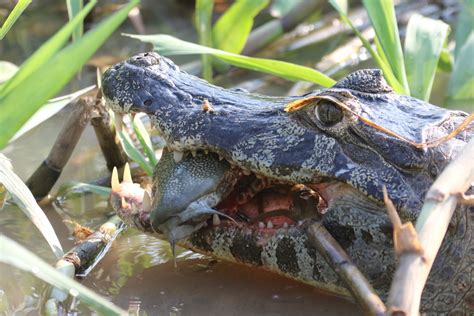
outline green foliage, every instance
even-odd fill
[[[99,195],[106,196],[110,196],[111,190],[109,187],[105,187],[76,181],[72,181],[62,185],[58,190],[57,195],[65,199],[84,196],[85,193],[93,193]]]
[[[127,17],[128,12],[140,1],[133,0],[119,11],[102,22],[79,40],[59,51],[73,31],[97,2],[92,0],[81,12],[45,44],[23,64],[17,74],[6,83],[0,91],[0,106],[3,110],[0,114],[0,148],[4,147],[8,141],[36,110],[62,89],[65,85],[110,35]]]
[[[241,52],[244,47],[253,25],[255,16],[264,8],[268,5],[269,0],[239,0],[234,3],[219,19],[215,24],[212,31],[214,47],[218,49],[237,54]]]
[[[405,55],[405,61],[406,69],[411,95],[422,100],[428,101],[431,93],[431,90],[441,53],[449,31],[449,26],[445,23],[439,20],[435,20],[415,14],[410,19],[407,28],[404,47]]]
[[[147,131],[140,118],[140,116],[136,115],[132,123],[134,131],[142,147],[144,152],[148,159],[152,167],[156,165],[157,161],[154,149],[149,135]]]
[[[391,69],[398,81],[403,86],[405,94],[409,94],[409,90],[405,67],[404,60],[398,29],[393,2],[392,0],[363,0],[363,4],[366,9],[372,24],[375,30],[377,38],[381,48],[379,51],[382,51],[386,58],[390,63]]]
[[[474,32],[474,0],[465,0],[461,2],[463,3],[463,7],[459,14],[456,28],[455,37],[456,45],[454,54],[455,58],[458,58],[459,53],[461,49],[464,45],[471,33]]]
[[[15,134],[8,142],[12,142],[27,132],[53,116],[66,106],[76,99],[85,94],[89,92],[95,88],[95,86],[92,86],[82,89],[71,94],[55,98],[50,100],[31,116],[28,120]]]
[[[41,208],[39,207],[30,191],[20,178],[13,172],[9,159],[0,153],[0,181],[12,197],[15,203],[35,225],[45,238],[57,258],[60,258],[63,254],[63,250],[54,230],[48,219]]]
[[[209,47],[213,47],[212,38],[212,34],[211,29],[213,8],[214,0],[196,0],[195,18],[195,22],[198,35],[199,39],[199,44]],[[209,81],[212,81],[212,63],[211,56],[207,55],[202,55],[201,59],[202,63],[202,74],[203,78]]]
[[[446,43],[449,30],[449,26],[443,22],[416,15],[411,18],[408,25],[405,40],[405,56],[402,52],[393,4],[393,0],[362,0],[376,33],[375,41],[376,51],[371,45],[353,25],[347,16],[347,0],[330,0],[331,5],[337,10],[341,18],[354,32],[360,39],[375,61],[382,70],[387,81],[397,93],[410,94],[415,97],[425,100],[429,100],[434,78],[438,69],[442,71],[453,71],[449,86],[449,96],[453,99],[468,99],[473,97],[474,85],[473,79],[474,73],[472,58],[473,53],[469,35],[474,32],[474,0],[464,0],[464,9],[460,15],[456,33],[456,47],[454,63],[453,57],[446,47]]]
[[[147,161],[145,157],[135,146],[129,135],[126,132],[120,131],[118,133],[121,144],[124,151],[128,157],[137,163],[144,170],[147,175],[152,176],[153,174],[153,166]]]
[[[63,291],[77,298],[99,313],[105,315],[128,315],[126,312],[104,298],[100,296],[74,280],[67,277],[62,274],[31,252],[19,244],[5,236],[0,235],[0,261],[33,274],[37,277]]]
[[[12,11],[7,18],[0,29],[0,39],[1,41],[8,32],[16,21],[21,15],[23,12],[29,5],[32,1],[33,0],[19,0]]]
[[[378,49],[378,53],[373,49],[369,41],[363,37],[363,36],[352,23],[349,19],[347,15],[347,1],[343,0],[329,0],[330,4],[334,7],[339,14],[343,22],[347,24],[358,37],[362,41],[363,45],[369,52],[383,72],[385,78],[392,88],[397,92],[402,94],[406,93],[405,87],[403,87],[395,76],[388,61],[386,56],[384,54],[380,49],[381,45],[377,45]],[[378,40],[376,37],[376,43]]]
[[[68,12],[69,20],[72,20],[83,8],[83,0],[66,0],[67,8]],[[83,22],[76,27],[76,28],[72,34],[73,41],[77,40],[78,39],[82,36],[83,32]]]
[[[453,100],[474,100],[474,64],[473,60],[474,52],[474,32],[472,32],[462,47],[459,52],[455,62],[451,79],[448,86],[448,96]]]
[[[127,132],[122,130],[117,133],[119,137],[122,147],[125,153],[130,159],[134,161],[144,170],[147,175],[152,176],[154,167],[156,165],[157,161],[154,148],[149,135],[145,127],[140,119],[140,115],[136,115],[132,122],[132,126],[135,134],[142,148],[143,153],[137,148]]]
[[[329,87],[336,83],[334,80],[320,72],[311,68],[286,62],[268,59],[250,57],[234,54],[184,41],[168,35],[137,35],[125,34],[125,35],[153,44],[155,50],[164,55],[208,54],[215,56],[231,64],[242,68],[259,71],[271,74],[290,80],[303,80],[315,83],[324,87]]]

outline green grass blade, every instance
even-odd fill
[[[243,68],[271,74],[290,80],[298,81],[299,80],[309,81],[324,87],[329,87],[336,83],[334,80],[322,73],[314,69],[286,62],[268,59],[256,58],[234,54],[219,50],[184,41],[168,35],[138,35],[124,34],[127,36],[138,39],[144,42],[148,42],[154,45],[154,49],[164,55],[208,54],[211,54],[233,65]]]
[[[456,26],[455,39],[456,43],[454,55],[456,59],[460,51],[466,41],[471,33],[474,32],[474,0],[462,0],[463,5],[458,17],[458,21]]]
[[[409,93],[409,88],[405,69],[403,53],[399,35],[398,27],[394,7],[392,0],[363,0],[363,4],[366,9],[379,41],[388,60],[395,76],[404,88],[405,92]]]
[[[66,0],[68,14],[69,20],[71,20],[82,10],[83,6],[83,0]],[[80,23],[75,29],[72,34],[73,41],[75,41],[81,37],[83,33],[83,23]]]
[[[395,76],[390,66],[386,60],[386,57],[382,57],[374,50],[369,42],[352,23],[349,19],[347,15],[347,2],[344,0],[329,0],[330,4],[334,7],[339,14],[342,21],[348,25],[361,41],[363,45],[369,52],[383,72],[385,78],[390,86],[398,93],[403,94],[407,94],[407,92]]]
[[[157,161],[154,149],[149,135],[146,129],[141,120],[139,115],[136,115],[132,123],[135,133],[142,147],[145,154],[150,162],[151,165],[154,166],[157,164]]]
[[[147,161],[140,151],[135,147],[132,141],[127,133],[120,131],[118,133],[121,144],[124,151],[129,158],[137,163],[149,176],[153,176],[153,165]]]
[[[405,40],[405,62],[407,73],[407,77],[410,89],[411,96],[428,101],[431,93],[432,86],[437,69],[438,62],[449,32],[449,25],[439,20],[435,20],[416,14],[410,18],[407,28]]]
[[[474,32],[472,32],[459,52],[455,62],[451,78],[448,85],[448,96],[453,100],[474,100],[474,64],[473,60],[474,52]]]
[[[59,258],[64,254],[58,238],[51,224],[41,208],[37,204],[33,196],[27,187],[17,175],[13,172],[9,159],[0,153],[0,181],[12,197],[15,203],[35,225],[42,234],[48,243],[56,257]]]
[[[93,90],[96,86],[91,86],[71,94],[49,100],[45,105],[40,107],[28,120],[15,134],[8,142],[12,142],[27,132],[53,116],[67,105],[84,94]]]
[[[212,25],[211,27],[212,19],[213,8],[214,0],[196,0],[195,19],[196,27],[199,39],[199,43],[204,46],[213,47],[212,36]],[[202,61],[202,74],[203,78],[212,83],[212,76],[213,72],[212,67],[212,60],[211,56],[207,55],[202,55],[201,59]]]
[[[269,0],[239,0],[234,3],[217,21],[213,28],[213,39],[214,47],[231,53],[240,53],[244,47],[249,34],[252,28],[255,16],[264,8],[269,4]]]
[[[111,192],[111,188],[76,181],[72,181],[62,185],[58,190],[56,195],[67,199],[77,197],[83,197],[85,193],[92,193],[104,196],[109,196]]]
[[[75,28],[80,25],[89,12],[90,12],[97,2],[97,0],[91,0],[85,8],[63,27],[52,37],[30,56],[21,66],[19,70],[14,77],[6,83],[0,91],[0,103],[3,96],[19,85],[24,80],[50,60],[65,44],[67,42]]]
[[[23,12],[29,5],[32,1],[33,0],[19,0],[12,11],[7,18],[0,29],[0,40],[2,40]]]
[[[97,27],[87,33],[79,40],[71,44],[52,57],[49,61],[41,66],[21,82],[21,86],[8,92],[4,95],[0,95],[0,107],[2,110],[0,113],[0,148],[4,147],[8,141],[16,132],[31,116],[35,111],[49,99],[60,91],[64,86],[104,42],[127,17],[128,12],[140,1],[132,0],[129,4],[125,6],[120,10],[100,23]]]
[[[103,315],[127,315],[129,314],[106,299],[100,296],[76,281],[65,276],[28,250],[19,244],[5,236],[0,235],[0,261],[31,273],[38,278],[71,295],[76,297],[82,302],[87,305],[92,309]]]

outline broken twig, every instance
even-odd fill
[[[368,281],[364,276],[357,268],[344,250],[320,222],[314,222],[309,226],[308,231],[309,240],[335,271],[351,292],[357,302],[361,305],[363,309],[371,315],[384,315],[385,311],[385,306]]]

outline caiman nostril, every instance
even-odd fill
[[[144,106],[148,107],[152,105],[153,101],[150,99],[148,99],[143,102]]]

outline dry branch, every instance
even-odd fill
[[[442,242],[459,199],[460,193],[464,193],[471,185],[474,180],[474,166],[473,162],[474,152],[474,137],[465,147],[461,153],[449,164],[434,183],[426,195],[425,202],[416,223],[416,232],[423,252],[406,251],[401,253],[399,262],[391,288],[388,300],[388,315],[394,315],[400,313],[407,315],[418,315],[419,313],[421,295],[434,260]]]
[[[335,271],[351,292],[353,296],[356,300],[367,313],[371,315],[384,315],[386,309],[383,303],[374,290],[368,281],[357,268],[344,250],[320,222],[315,222],[308,227],[308,236],[310,241],[313,245]]]

